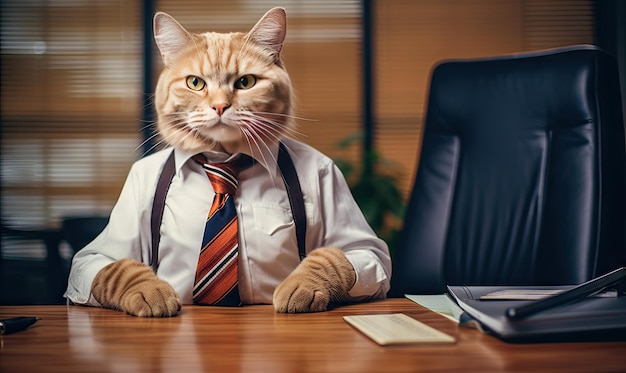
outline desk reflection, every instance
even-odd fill
[[[250,306],[233,308],[185,306],[176,318],[138,318],[108,309],[78,306],[60,306],[0,307],[0,317],[5,318],[24,315],[36,315],[42,319],[27,331],[0,337],[0,373],[17,372],[187,372],[206,371],[229,372],[402,372],[429,371],[475,371],[592,372],[623,371],[626,366],[626,342],[582,343],[508,344],[472,329],[460,328],[448,319],[427,310],[406,299],[391,299],[383,301],[344,306],[327,312],[289,315],[275,313],[272,306]],[[435,345],[380,346],[342,320],[344,315],[395,313],[404,313],[457,338],[457,344]]]
[[[165,318],[140,318],[129,316],[124,317],[132,318],[132,322],[126,322],[121,325],[116,311],[108,310],[104,313],[93,313],[89,307],[71,306],[68,309],[68,326],[70,350],[75,359],[111,371],[119,372],[124,371],[150,371],[155,372],[178,371],[188,371],[195,367],[202,366],[201,355],[196,342],[194,326],[192,320],[181,317]],[[185,356],[185,360],[176,358],[182,355]],[[108,316],[108,312],[117,314]]]
[[[212,309],[210,314],[204,314],[200,318],[197,312],[183,309],[179,316],[171,318],[139,318],[120,314],[111,310],[96,312],[90,307],[73,306],[68,308],[68,319],[69,345],[74,359],[106,371],[148,371],[152,372],[197,371],[200,367],[207,371],[227,371],[255,372],[261,367],[268,372],[288,372],[342,370],[340,361],[345,361],[347,370],[366,371],[377,355],[363,353],[363,347],[377,346],[346,324],[339,327],[349,330],[332,339],[332,344],[343,348],[328,349],[311,348],[311,346],[328,344],[328,335],[337,334],[337,326],[322,322],[310,322],[303,328],[302,320],[305,315],[272,314],[268,320],[266,312],[262,317],[237,317],[241,309]]]

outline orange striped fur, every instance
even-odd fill
[[[178,295],[168,283],[158,278],[150,267],[129,258],[125,258],[112,263],[100,270],[93,282],[91,291],[93,296],[103,307],[116,309],[135,316],[152,317],[174,316],[181,308],[181,302]]]
[[[325,311],[330,301],[340,301],[348,299],[348,292],[356,282],[356,274],[351,264],[339,248],[326,247],[313,250],[300,264],[275,290],[273,300],[274,306],[277,312],[284,313],[313,312]]]
[[[209,150],[225,150],[229,153],[243,152],[249,155],[264,143],[275,142],[281,136],[294,132],[294,99],[290,78],[280,57],[286,24],[283,9],[272,9],[247,33],[230,33],[226,34],[209,32],[200,34],[190,33],[166,13],[158,13],[155,17],[155,39],[160,50],[164,65],[155,91],[155,106],[158,116],[157,129],[163,143],[179,148],[199,152]],[[193,89],[188,84],[189,77],[197,78],[200,84]],[[241,87],[238,82],[246,78],[251,87]]]

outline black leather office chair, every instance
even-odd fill
[[[616,62],[607,54],[594,46],[584,45],[493,58],[442,62],[433,71],[419,166],[407,209],[406,219],[393,260],[392,289],[389,295],[443,293],[447,284],[488,285],[574,284],[582,282],[626,264],[626,160],[623,120]]]

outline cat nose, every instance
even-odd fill
[[[230,106],[230,104],[226,103],[221,103],[213,105],[213,109],[216,111],[219,116],[222,116],[225,110],[229,108]]]

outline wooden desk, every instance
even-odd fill
[[[18,333],[0,337],[0,372],[195,372],[199,371],[224,372],[407,372],[425,371],[478,372],[509,371],[558,372],[626,372],[626,342],[547,344],[507,344],[472,329],[458,328],[456,324],[406,299],[390,299],[384,301],[345,306],[328,312],[290,315],[276,314],[271,306],[248,306],[240,308],[185,306],[179,316],[172,318],[136,318],[116,311],[78,306],[40,306],[0,307],[0,318],[33,315],[43,318],[31,329]],[[343,315],[403,312],[458,338],[457,343],[452,345],[379,346],[343,321]]]

